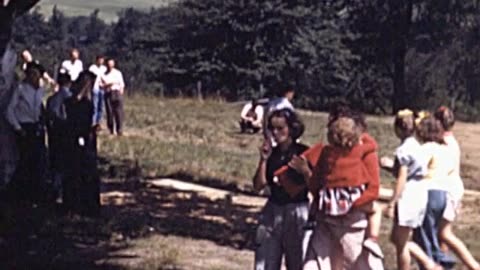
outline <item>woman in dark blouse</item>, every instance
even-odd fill
[[[308,239],[308,235],[304,228],[307,222],[308,214],[308,193],[303,175],[291,169],[287,172],[295,185],[305,187],[292,197],[279,182],[273,173],[279,168],[288,164],[294,156],[298,156],[305,151],[308,147],[296,141],[303,134],[304,126],[295,113],[288,109],[272,112],[268,119],[267,126],[278,146],[272,148],[270,141],[266,140],[260,149],[260,161],[253,182],[255,190],[259,191],[267,187],[271,190],[267,204],[262,211],[256,237],[255,270],[281,270],[282,257],[285,255],[287,270],[295,270],[302,269],[305,250]]]
[[[92,118],[94,111],[92,100],[92,90],[96,76],[92,73],[84,70],[72,87],[72,96],[65,101],[65,109],[67,117],[66,125],[67,143],[66,147],[67,159],[66,183],[64,185],[64,194],[63,198],[65,206],[68,210],[84,214],[97,214],[100,205],[99,200],[99,177],[97,169],[96,142],[96,134],[92,126]]]

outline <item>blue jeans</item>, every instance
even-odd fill
[[[425,218],[422,226],[414,230],[413,239],[426,253],[430,257],[437,263],[441,265],[446,269],[453,269],[456,262],[454,258],[441,250],[439,238],[439,225],[443,217],[443,213],[446,207],[447,193],[446,191],[434,190],[430,190],[428,194],[428,201]],[[419,265],[420,269],[426,269]]]
[[[104,92],[104,91],[100,89],[93,89],[93,98],[92,96],[94,108],[93,120],[93,124],[99,124],[103,115]]]

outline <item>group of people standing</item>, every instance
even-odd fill
[[[78,49],[71,49],[70,59],[64,61],[59,69],[55,79],[50,76],[44,67],[26,50],[21,53],[23,61],[21,68],[24,78],[13,91],[5,113],[5,118],[15,132],[15,140],[18,158],[12,179],[6,179],[6,188],[12,199],[40,203],[55,199],[61,199],[66,210],[88,214],[96,214],[99,209],[99,177],[97,169],[97,134],[100,130],[104,102],[106,107],[108,128],[112,134],[122,135],[124,82],[121,72],[115,68],[115,61],[110,58],[104,66],[105,57],[98,56],[95,62],[88,70],[84,70]],[[45,85],[51,85],[55,92],[47,99],[44,107]],[[44,140],[48,133],[48,151]]]
[[[269,198],[261,213],[256,233],[255,270],[280,270],[283,256],[288,270],[333,269],[383,269],[383,253],[378,241],[383,216],[394,219],[391,240],[396,247],[397,267],[402,270],[410,269],[411,256],[417,259],[420,269],[452,269],[455,263],[447,250],[452,250],[469,269],[480,269],[480,266],[462,242],[452,231],[452,224],[458,212],[463,192],[463,184],[460,175],[460,148],[453,135],[454,115],[450,109],[441,106],[435,113],[402,110],[396,115],[393,127],[400,144],[392,157],[378,157],[378,144],[368,133],[368,126],[362,114],[354,111],[344,102],[332,106],[326,127],[328,143],[320,142],[310,148],[300,142],[305,128],[290,102],[293,95],[291,90],[289,95],[285,95],[269,103],[265,109],[264,142],[260,148],[260,158],[253,182],[256,191],[269,190]],[[380,172],[382,168],[393,174],[396,179],[394,193],[386,207],[378,203],[380,184]],[[278,108],[274,105],[287,104]]]

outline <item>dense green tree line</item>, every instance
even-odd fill
[[[99,18],[98,10],[85,17],[66,17],[55,8],[48,20],[35,11],[18,19],[14,32],[14,39],[18,48],[31,48],[37,57],[52,69],[65,57],[67,49],[74,46],[82,50],[84,62],[89,62],[99,53],[117,58],[124,72],[131,91],[149,91],[164,95],[195,95],[199,87],[206,96],[216,95],[233,100],[269,95],[285,85],[294,85],[299,94],[297,104],[310,109],[323,109],[333,100],[346,99],[365,112],[390,113],[404,107],[428,108],[444,104],[452,106],[467,116],[476,116],[479,110],[475,107],[480,95],[478,90],[480,67],[480,19],[477,1],[433,0],[326,0],[322,1],[304,0],[297,1],[287,0],[186,0],[174,5],[145,12],[128,9],[121,13],[117,22],[108,25]]]

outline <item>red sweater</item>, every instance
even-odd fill
[[[378,146],[375,140],[369,134],[363,134],[361,139],[362,143],[357,145],[347,152],[339,148],[331,145],[325,146],[313,170],[313,174],[311,178],[308,182],[310,191],[315,195],[321,187],[331,188],[342,187],[358,187],[366,183],[367,188],[359,199],[355,201],[354,206],[360,206],[378,199],[380,184],[379,167],[377,151]]]
[[[305,185],[298,185],[289,180],[286,173],[289,168],[287,165],[278,169],[274,172],[274,176],[278,177],[279,183],[291,197],[295,197],[298,193],[304,190]],[[305,157],[309,163],[313,165],[317,163],[320,156],[322,152],[324,145],[320,143],[318,143],[305,151],[301,156]],[[307,179],[307,186],[309,186],[309,180],[311,179]]]

